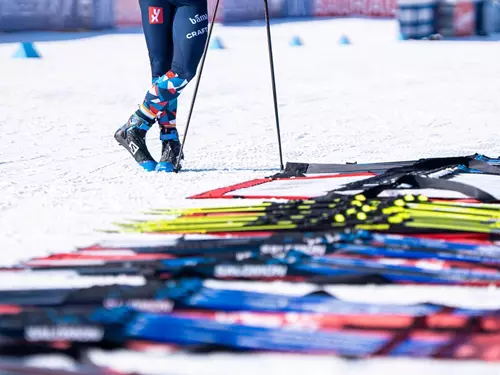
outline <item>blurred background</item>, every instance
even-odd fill
[[[500,32],[500,2],[492,0],[268,0],[272,18],[307,17],[311,18],[326,17],[348,17],[393,18],[399,22],[402,38],[424,38],[436,33],[446,37],[486,36],[495,32]],[[138,0],[0,0],[0,32],[45,31],[74,31],[107,30],[140,26],[141,22],[138,4]],[[264,10],[262,0],[221,0],[217,22],[224,24],[262,19]],[[209,0],[210,8],[213,9],[216,0]]]

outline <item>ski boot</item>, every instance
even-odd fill
[[[156,162],[148,150],[146,144],[146,134],[154,121],[146,118],[135,112],[129,119],[127,123],[117,130],[114,136],[115,140],[123,147],[128,150],[138,164],[147,171],[154,171],[157,165]]]
[[[173,128],[161,129],[160,139],[162,142],[162,151],[161,158],[159,162],[156,167],[156,171],[169,172],[174,172],[179,156],[182,160],[184,155],[180,155],[181,149],[181,145],[178,134],[177,129]],[[179,164],[179,170],[181,167]]]

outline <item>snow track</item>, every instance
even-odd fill
[[[13,43],[0,44],[0,229],[1,265],[8,265],[16,261],[92,243],[106,236],[94,230],[109,227],[114,220],[136,217],[145,209],[220,203],[184,200],[186,196],[223,186],[276,173],[279,166],[264,28],[259,25],[216,28],[216,34],[223,38],[228,50],[210,51],[185,151],[184,170],[179,174],[143,173],[113,138],[114,130],[123,123],[141,100],[150,82],[147,54],[142,34],[113,34],[69,41],[40,42],[37,46],[44,57],[40,60],[16,60],[10,58],[16,47]],[[422,157],[459,155],[478,152],[493,156],[500,155],[500,70],[498,66],[500,42],[398,42],[395,22],[348,19],[273,24],[273,34],[285,161],[325,162],[409,160]],[[242,357],[215,359],[208,368],[206,360],[176,356],[165,360],[173,374],[216,373],[237,361],[250,373],[273,373],[304,373],[314,365],[316,374],[359,374],[406,373],[499,374],[499,365],[380,360],[354,363],[339,360],[290,357],[282,361],[271,356],[249,362]],[[191,84],[181,98],[178,123],[182,135],[193,88]],[[157,129],[149,133],[148,141],[154,157],[160,155]],[[300,35],[306,44],[302,48],[290,48],[287,41],[294,35]],[[352,41],[352,46],[339,46],[336,41],[345,32]],[[13,41],[14,35],[4,35],[0,39]]]

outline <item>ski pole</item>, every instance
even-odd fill
[[[264,0],[264,5],[266,25],[268,46],[269,54],[270,66],[272,87],[273,93],[273,97],[275,116],[276,125],[278,141],[279,152],[280,164],[280,170],[283,171],[284,169],[282,150],[281,136],[280,131],[279,114],[278,110],[277,95],[275,75],[274,67],[273,52],[271,38],[269,13],[268,4],[268,0]]]
[[[182,158],[183,150],[187,135],[192,116],[193,111],[196,100],[199,87],[209,46],[219,6],[220,0],[217,0],[215,6],[212,16],[212,22],[210,26],[200,66],[198,75],[196,80],[194,92],[190,107],[187,121],[180,152],[174,170],[177,174],[179,172],[180,162]]]

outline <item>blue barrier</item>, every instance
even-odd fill
[[[114,17],[114,12],[115,0],[93,0],[93,10],[92,29],[103,29],[112,28],[115,26]]]
[[[264,8],[262,0],[226,0],[223,4],[223,14],[222,21],[230,23],[232,22],[252,20],[262,20],[264,17]],[[315,2],[314,0],[269,0],[269,10],[271,18],[298,17],[311,17],[313,14],[313,10]]]
[[[402,39],[422,39],[436,33],[436,22],[437,0],[399,0],[398,3],[397,16],[400,26],[400,31]]]
[[[493,27],[492,27],[494,32],[500,32],[500,2],[494,2],[492,5],[492,17]]]
[[[240,0],[236,1],[229,1],[225,2],[222,10],[223,14],[223,22],[230,22],[245,21],[264,18],[264,9],[262,1],[248,0]]]
[[[282,3],[282,8],[280,9],[280,13],[281,17],[311,17],[313,13],[313,0],[287,0]]]

